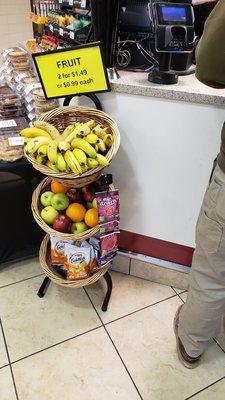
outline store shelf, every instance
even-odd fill
[[[82,32],[80,31],[82,30],[74,31],[64,27],[62,27],[56,24],[54,24],[50,23],[45,25],[45,30],[47,30],[53,34],[54,35],[60,37],[69,41],[73,43],[78,43],[78,44],[82,43],[86,43],[86,40],[88,36],[88,32],[86,30],[86,33]],[[91,28],[91,25],[88,29],[89,32]]]

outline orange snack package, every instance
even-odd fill
[[[66,244],[71,244],[74,242],[71,240],[63,240],[55,236],[50,236],[51,246],[51,259],[52,265],[64,265],[64,264],[66,260],[65,252],[65,248]]]
[[[90,252],[90,248],[83,247],[78,247],[74,245],[68,244],[66,244],[65,249],[65,253],[66,259],[64,263],[64,265],[68,272],[67,273],[67,279],[70,280],[84,279],[88,277],[89,277]]]

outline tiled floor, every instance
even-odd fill
[[[36,294],[43,277],[37,261],[33,260],[5,268],[0,271],[0,400],[160,400],[224,400],[225,396],[225,338],[220,338],[220,346],[214,341],[205,354],[199,367],[194,370],[187,370],[178,361],[175,349],[175,340],[172,327],[174,314],[177,308],[185,299],[186,294],[178,289],[154,283],[135,277],[112,272],[114,288],[108,312],[103,314],[100,307],[104,294],[104,283],[100,282],[86,289],[67,289],[51,284],[44,298],[40,299]]]

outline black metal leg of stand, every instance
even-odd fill
[[[104,276],[105,279],[107,284],[107,291],[102,307],[102,311],[105,312],[106,312],[108,308],[108,304],[111,296],[113,284],[112,286],[112,280],[109,272],[107,271]]]
[[[45,277],[41,286],[37,294],[39,296],[37,297],[43,298],[47,290],[50,283],[50,279],[47,277]]]

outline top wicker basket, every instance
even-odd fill
[[[110,162],[117,152],[120,144],[120,134],[117,126],[114,120],[102,111],[86,107],[71,106],[67,106],[55,109],[42,115],[38,120],[46,121],[54,126],[61,132],[69,125],[78,121],[84,122],[92,119],[103,126],[110,128],[113,138],[113,144],[106,155],[106,157]],[[54,179],[66,185],[77,187],[81,187],[89,184],[99,179],[104,168],[103,166],[99,166],[86,172],[81,175],[79,175],[72,173],[67,173],[55,171],[44,165],[38,163],[35,158],[27,154],[26,155],[27,159],[32,163],[33,167],[45,175],[50,176]]]

